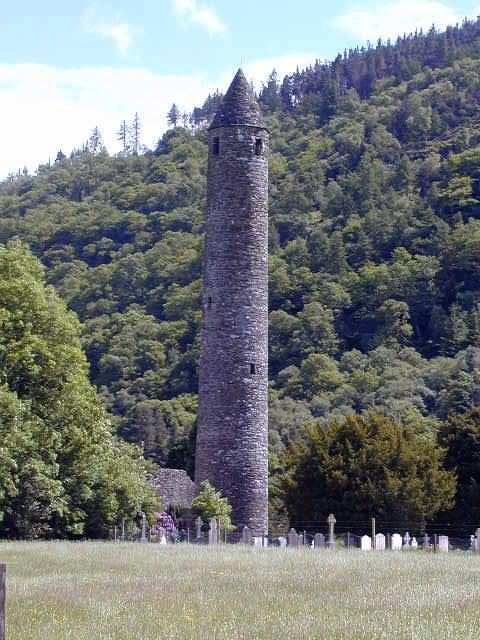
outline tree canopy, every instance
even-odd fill
[[[442,467],[444,452],[434,443],[415,434],[411,429],[399,426],[386,416],[367,414],[363,416],[350,416],[341,421],[333,421],[326,427],[317,423],[307,427],[304,442],[292,444],[287,454],[287,472],[283,479],[284,503],[293,526],[308,528],[324,522],[327,514],[334,513],[338,519],[351,524],[360,521],[364,524],[373,516],[390,525],[394,523],[408,523],[420,526],[431,520],[441,511],[449,509],[453,504],[456,485],[455,475]]]
[[[108,418],[88,378],[88,365],[80,344],[80,325],[73,313],[68,311],[51,287],[45,287],[42,266],[21,243],[13,242],[0,248],[0,430],[2,446],[0,450],[0,535],[12,537],[63,536],[73,537],[105,535],[109,527],[123,519],[131,519],[138,510],[152,511],[156,503],[155,496],[146,481],[147,466],[138,449],[114,438]]]

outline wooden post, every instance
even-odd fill
[[[6,598],[6,564],[0,564],[0,640],[5,640],[6,614],[5,610]]]

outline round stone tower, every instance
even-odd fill
[[[257,535],[263,534],[268,528],[268,414],[267,395],[268,373],[268,147],[269,137],[257,102],[243,73],[239,69],[228,90],[209,130],[208,186],[206,220],[206,238],[203,280],[203,321],[199,381],[199,420],[196,453],[196,484],[207,479],[228,498],[233,508],[232,519],[239,531],[246,525]]]

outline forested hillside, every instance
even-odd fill
[[[324,419],[374,409],[428,437],[451,412],[463,413],[480,402],[480,23],[469,23],[443,33],[418,34],[374,48],[347,53],[328,66],[320,64],[278,82],[273,73],[260,95],[272,136],[270,199],[270,297],[271,461],[273,470],[284,447],[312,417]],[[219,98],[217,94],[191,115],[192,128],[174,126],[151,152],[114,156],[89,148],[39,168],[37,175],[15,176],[0,184],[0,243],[17,237],[27,243],[45,265],[47,278],[82,322],[82,339],[90,365],[90,374],[124,438],[144,444],[145,454],[162,465],[191,467],[197,399],[203,216],[206,176],[206,122]]]

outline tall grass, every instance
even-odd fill
[[[465,640],[480,638],[480,556],[457,553],[438,555],[413,552],[363,552],[262,549],[257,550],[231,546],[219,548],[130,544],[57,542],[53,543],[0,543],[0,560],[8,563],[8,640],[156,640],[160,639],[231,640],[379,639],[400,640],[406,639]]]

